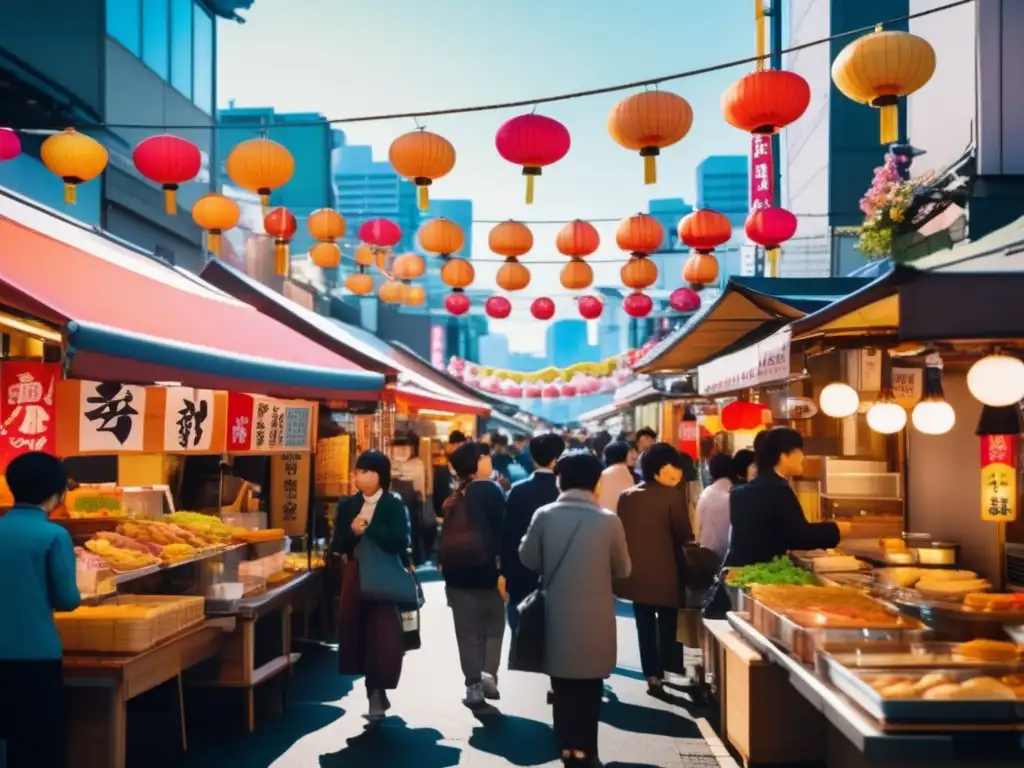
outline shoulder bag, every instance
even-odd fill
[[[360,596],[362,600],[377,602],[392,602],[403,605],[416,605],[418,601],[417,585],[412,573],[406,566],[401,555],[388,553],[382,549],[370,538],[364,534],[355,550],[355,555],[359,562]]]
[[[541,673],[545,673],[546,641],[546,590],[553,582],[566,555],[570,549],[583,521],[579,520],[554,567],[546,583],[542,582],[537,589],[525,598],[517,607],[519,615],[519,622],[513,635],[510,651],[509,670]]]
[[[439,548],[439,562],[443,570],[461,570],[482,567],[493,561],[494,555],[481,521],[468,504],[468,490],[464,489],[457,492],[445,502],[445,514],[441,532],[441,540]]]

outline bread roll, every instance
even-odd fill
[[[940,685],[948,684],[954,681],[946,674],[936,672],[924,675],[915,685],[916,691],[921,694],[930,689]]]
[[[958,645],[954,650],[954,655],[966,658],[994,662],[1014,662],[1020,657],[1020,649],[1016,644],[1011,642],[982,639],[977,639]]]
[[[885,689],[898,683],[909,682],[909,678],[905,676],[895,675],[882,675],[870,681],[869,683],[871,687],[878,691]]]
[[[965,697],[963,696],[964,690],[958,684],[943,684],[930,689],[923,694],[922,698],[926,700],[951,700]]]
[[[887,699],[912,699],[918,697],[918,693],[914,683],[907,681],[894,684],[880,691],[881,696]]]

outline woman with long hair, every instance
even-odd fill
[[[372,722],[383,719],[391,705],[386,692],[397,688],[401,674],[404,651],[404,636],[399,604],[390,600],[368,599],[361,588],[359,548],[366,542],[388,555],[398,556],[405,562],[410,544],[410,525],[405,507],[401,500],[390,492],[391,464],[387,456],[379,451],[367,451],[360,455],[356,463],[354,478],[358,492],[338,502],[332,551],[341,556],[344,566],[339,615],[339,673],[347,675],[364,675],[369,705],[366,718]]]

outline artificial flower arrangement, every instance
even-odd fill
[[[894,235],[902,223],[916,191],[931,182],[933,174],[929,173],[912,179],[902,179],[901,170],[909,160],[906,156],[887,153],[883,165],[875,169],[872,183],[860,201],[860,208],[866,218],[858,230],[857,249],[872,259],[883,259],[892,255]]]

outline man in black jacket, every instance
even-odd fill
[[[523,566],[519,557],[519,546],[537,510],[557,500],[559,493],[553,469],[554,465],[565,449],[565,441],[558,434],[548,433],[533,438],[529,444],[529,453],[537,468],[530,477],[513,485],[507,497],[501,544],[501,569],[506,581],[506,590],[508,597],[508,622],[513,633],[518,623],[518,604],[537,588],[539,578],[537,574]]]

